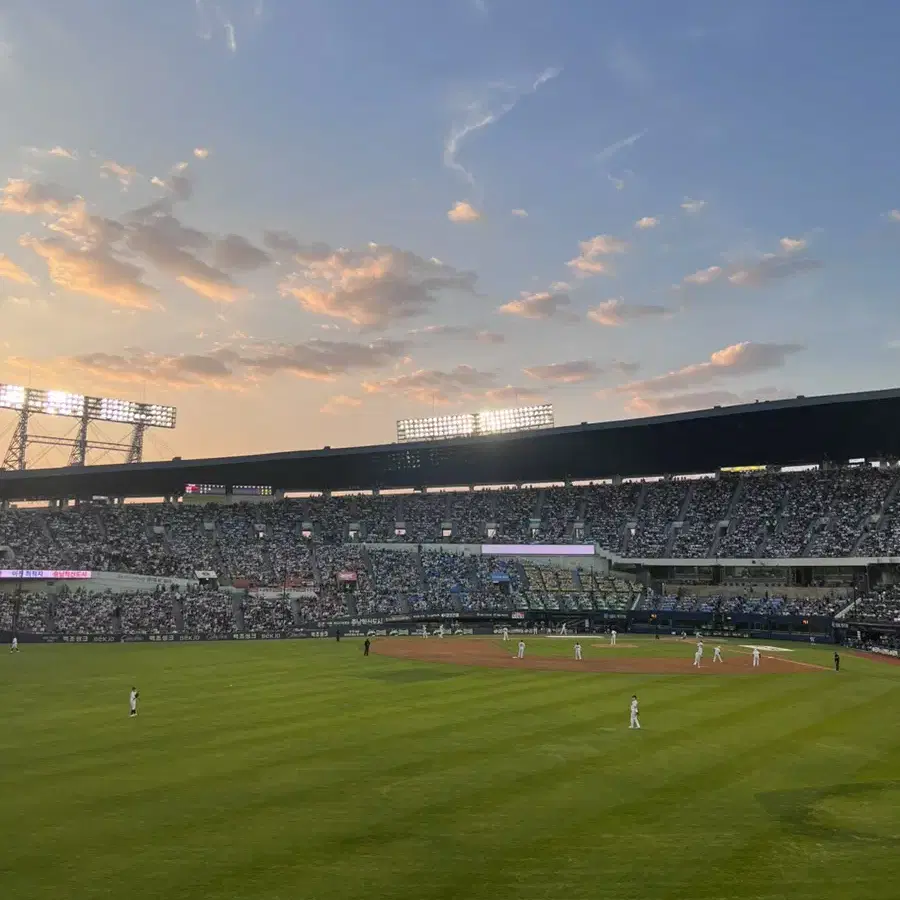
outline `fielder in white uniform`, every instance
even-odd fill
[[[760,653],[758,648],[754,648],[752,656],[752,667],[760,667]]]
[[[13,636],[11,641],[10,652],[19,652],[18,644],[18,640],[16,636]]]
[[[630,722],[629,729],[640,729],[641,727],[639,720],[639,710],[638,699],[636,695],[633,695],[630,705]]]
[[[700,667],[700,664],[702,656],[701,652],[699,649],[695,651],[693,662],[693,667]]]
[[[424,639],[429,637],[427,626],[423,625],[421,635]]]
[[[617,633],[614,628],[610,633],[610,645],[615,646],[617,638]]]
[[[509,640],[509,631],[507,627],[502,628],[502,640],[505,642]]]
[[[582,648],[580,642],[575,642],[574,649],[575,659],[580,661],[582,658]]]
[[[722,663],[723,661],[721,654],[721,648],[717,646],[714,649],[714,657],[712,661]]]
[[[701,660],[704,654],[704,649],[702,640],[698,641],[697,648],[697,652]]]
[[[441,640],[444,636],[444,627],[442,624],[439,627],[438,632],[438,636]]]
[[[129,710],[130,708],[129,716],[134,718],[137,714],[137,703],[139,696],[139,692],[133,687],[131,690],[129,697]]]
[[[524,641],[520,640],[518,644],[518,648],[517,657],[519,659],[524,659],[525,653],[525,645]]]
[[[562,636],[566,636],[568,632],[567,631],[567,627],[565,623],[563,623],[560,629],[560,630],[559,634]]]

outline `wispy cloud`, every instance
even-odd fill
[[[888,218],[892,221],[896,222],[900,222],[900,209],[891,209],[888,214]]]
[[[422,403],[448,404],[468,396],[475,396],[495,385],[496,373],[483,371],[467,365],[459,365],[448,371],[432,369],[420,369],[413,372],[377,381],[368,381],[363,383],[363,389],[369,393],[382,393],[401,394]]]
[[[432,325],[419,329],[414,329],[409,332],[410,336],[443,337],[474,341],[481,344],[497,345],[505,342],[505,336],[499,333],[488,330],[480,329],[465,325],[445,325]]]
[[[803,345],[791,343],[773,343],[741,342],[724,348],[712,354],[708,361],[689,365],[660,376],[628,383],[616,388],[616,392],[640,396],[646,394],[670,394],[717,381],[723,378],[735,378],[780,368],[784,366],[790,357],[805,349]]]
[[[469,202],[463,201],[457,201],[451,209],[447,212],[447,216],[450,221],[456,223],[469,223],[477,221],[481,218],[481,213],[473,206]]]
[[[643,230],[651,229],[657,227],[660,223],[659,217],[645,216],[635,222],[635,228]]]
[[[799,252],[807,248],[808,244],[807,240],[800,238],[783,237],[780,240],[779,244],[782,250],[786,253],[792,253]]]
[[[497,122],[512,111],[522,98],[538,91],[540,87],[560,74],[561,70],[557,68],[547,68],[526,87],[505,84],[495,85],[489,96],[469,105],[461,122],[453,126],[444,144],[443,161],[446,167],[456,172],[470,185],[475,185],[475,179],[472,173],[461,164],[458,158],[464,143],[475,133]]]
[[[703,200],[699,200],[688,198],[686,198],[681,204],[682,209],[689,214],[696,214],[703,210],[707,205],[707,201]]]
[[[669,317],[674,313],[668,307],[648,304],[628,304],[621,298],[610,298],[587,312],[588,318],[597,324],[607,327],[619,327],[635,321],[660,319]]]
[[[612,143],[605,147],[595,155],[595,161],[599,163],[607,162],[622,151],[631,147],[647,134],[646,129]]]
[[[53,183],[32,182],[22,179],[9,179],[6,185],[0,193],[0,211],[25,215],[50,214],[60,214],[75,198],[69,191]]]
[[[194,149],[193,154],[197,159],[203,160],[208,158],[210,152],[208,148],[199,147]]]
[[[33,278],[24,270],[6,256],[0,253],[0,279],[8,280],[21,285],[32,285],[35,283]]]
[[[606,366],[602,366],[591,360],[582,359],[559,363],[529,367],[522,370],[528,377],[551,384],[562,385],[579,384],[608,375],[633,376],[640,367],[635,363],[614,362]]]
[[[774,400],[789,396],[788,392],[773,388],[764,388],[756,391],[738,392],[719,390],[689,392],[667,396],[635,396],[626,405],[626,411],[636,416],[651,416],[691,410],[709,409],[718,406],[726,406]]]
[[[519,208],[511,210],[511,214],[515,217],[522,218],[527,218],[529,214],[525,209]]]
[[[106,160],[100,167],[101,175],[105,177],[112,177],[118,180],[125,190],[131,185],[137,174],[135,167],[123,165],[113,160]]]
[[[362,401],[358,398],[343,394],[330,397],[320,409],[321,414],[334,415],[349,412],[362,406]]]

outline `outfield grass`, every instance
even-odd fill
[[[632,676],[478,670],[413,663],[375,656],[363,660],[360,643],[347,640],[167,645],[25,646],[19,655],[0,656],[4,686],[0,700],[0,892],[17,900],[67,897],[327,900],[331,898],[560,898],[782,898],[820,900],[887,897],[896,891],[900,809],[900,667],[844,656],[844,671],[749,677]],[[627,730],[629,696],[640,693],[643,731]],[[570,653],[567,643],[530,637],[529,652]],[[793,657],[830,665],[830,650],[803,647]],[[132,682],[141,690],[140,717],[129,721],[126,702]],[[670,643],[647,641],[642,652],[675,653]]]

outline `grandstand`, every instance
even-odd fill
[[[0,627],[38,634],[226,634],[239,631],[287,634],[359,619],[503,618],[515,614],[550,622],[575,617],[599,628],[613,619],[659,626],[659,615],[692,614],[718,624],[816,618],[897,625],[900,560],[900,469],[894,464],[900,441],[890,416],[900,404],[900,392],[791,401],[624,423],[450,442],[267,456],[269,483],[262,489],[233,488],[260,481],[262,457],[0,473],[0,553],[6,569]],[[603,450],[585,479],[553,480],[562,462],[571,473],[583,464],[573,442],[590,451],[612,434],[629,438],[633,452],[630,464]],[[485,477],[521,466],[522,456],[533,460],[535,483],[495,488]],[[93,573],[73,591],[64,578],[14,576],[63,570]],[[749,446],[728,443],[737,431],[763,456],[755,466],[734,468]],[[794,421],[778,441],[754,442],[767,423]],[[322,490],[322,483],[346,489],[351,460],[354,480],[368,480],[367,490]],[[868,417],[887,424],[874,435],[848,427]],[[460,483],[481,484],[479,488],[442,489],[450,467]],[[152,486],[165,489],[155,502],[128,502]],[[661,446],[656,438],[677,428],[685,443]],[[281,472],[309,480],[271,484]],[[819,454],[804,458],[812,429]],[[392,494],[378,491],[388,472],[394,481]],[[434,483],[422,483],[429,466],[437,472]],[[219,488],[203,489],[198,474]],[[164,580],[145,588],[140,578]],[[654,459],[661,468],[644,474]]]

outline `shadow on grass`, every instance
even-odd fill
[[[832,798],[845,798],[874,799],[874,795],[900,790],[900,781],[882,781],[880,782],[839,784],[821,788],[776,791],[760,793],[757,798],[765,810],[774,818],[794,832],[818,840],[851,840],[897,847],[897,835],[880,835],[870,832],[864,832],[821,821],[819,805]],[[885,803],[893,803],[891,799],[886,799]]]

